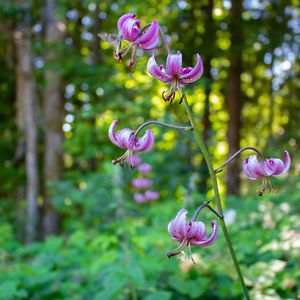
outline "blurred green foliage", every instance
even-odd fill
[[[86,188],[81,190],[77,185],[69,186],[69,182],[62,182],[60,186],[68,188],[60,197],[69,196],[72,203],[58,204],[62,213],[66,213],[65,234],[26,246],[22,246],[17,242],[9,223],[1,222],[0,231],[0,299],[147,299],[242,299],[241,290],[222,234],[213,246],[206,248],[192,248],[195,265],[191,260],[174,258],[168,259],[165,254],[177,246],[177,242],[171,240],[166,229],[168,223],[183,205],[182,200],[168,199],[146,205],[136,205],[131,198],[123,193],[122,200],[112,195],[107,199],[108,187],[95,185],[95,181],[99,174],[89,174],[84,180]],[[227,217],[230,232],[253,299],[297,299],[300,277],[299,266],[300,250],[299,238],[300,226],[299,183],[296,178],[290,178],[278,194],[267,194],[262,197],[230,198],[226,199],[226,210],[232,215]],[[215,217],[207,210],[200,218],[208,225]],[[197,204],[184,205],[192,213]],[[195,195],[195,200],[202,200],[202,195]],[[295,188],[292,194],[289,189],[292,184]],[[230,207],[235,207],[235,217]]]

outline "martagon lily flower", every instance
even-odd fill
[[[130,66],[134,65],[136,58],[136,50],[140,49],[148,51],[156,48],[159,42],[159,26],[157,21],[155,20],[149,25],[147,25],[140,29],[140,19],[135,19],[135,15],[131,13],[127,13],[120,17],[118,21],[118,27],[120,42],[115,52],[115,57],[121,61],[124,56],[133,48],[132,56],[130,62]],[[129,45],[123,49],[119,49],[122,40],[128,41]]]
[[[154,135],[152,130],[148,129],[146,130],[144,135],[140,138],[135,137],[133,130],[126,128],[115,132],[115,128],[118,122],[119,121],[115,120],[111,124],[109,128],[108,135],[111,141],[120,148],[127,149],[125,153],[119,158],[113,161],[113,165],[118,163],[122,166],[128,163],[133,167],[136,166],[132,162],[132,158],[133,152],[146,152],[151,150],[154,144]]]
[[[174,240],[178,241],[180,244],[178,248],[171,252],[167,253],[167,256],[170,257],[175,256],[182,253],[185,248],[188,247],[190,253],[190,246],[193,245],[200,247],[204,247],[212,245],[216,241],[218,234],[217,222],[212,220],[212,227],[213,231],[210,237],[208,238],[206,233],[206,229],[204,223],[198,221],[196,222],[191,220],[188,224],[186,221],[187,209],[181,209],[174,219],[169,223],[168,227],[168,231]]]
[[[271,192],[272,186],[270,180],[270,176],[276,176],[274,177],[280,176],[284,174],[289,170],[291,163],[291,158],[289,152],[285,150],[285,162],[277,158],[273,158],[265,159],[260,162],[258,162],[256,155],[252,155],[247,158],[243,161],[243,167],[244,173],[249,179],[254,180],[258,179],[263,178],[263,182],[261,187],[258,191],[258,195],[261,196],[265,191],[268,186]]]
[[[186,85],[196,81],[202,76],[203,72],[203,66],[201,58],[199,54],[196,55],[196,65],[193,67],[182,67],[182,55],[179,51],[175,54],[169,54],[167,58],[166,65],[165,69],[163,65],[158,66],[155,59],[154,55],[149,59],[148,63],[147,68],[150,74],[162,82],[172,84],[170,89],[162,93],[163,100],[172,102],[174,100],[176,91],[178,90],[180,95],[180,103],[182,102],[184,95],[181,89]]]

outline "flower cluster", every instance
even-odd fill
[[[135,190],[134,196],[134,200],[138,203],[144,203],[153,201],[158,199],[159,197],[159,193],[155,191],[150,190],[151,187],[153,183],[151,179],[148,178],[150,173],[152,169],[151,165],[147,163],[142,163],[142,161],[139,157],[133,156],[132,155],[132,159],[136,161],[135,165],[140,174],[141,175],[137,178],[132,179],[131,184],[132,186]]]
[[[169,90],[162,92],[162,99],[171,103],[179,92],[179,103],[184,102],[191,125],[191,129],[193,129],[193,121],[184,90],[185,86],[194,82],[200,79],[203,73],[203,64],[200,55],[196,53],[196,62],[194,66],[182,67],[182,54],[178,51],[172,52],[160,27],[156,19],[140,28],[140,20],[135,18],[135,14],[127,13],[119,18],[118,23],[118,41],[114,56],[121,61],[128,52],[132,49],[132,54],[129,66],[132,66],[136,60],[136,51],[139,49],[147,51],[153,50],[159,45],[159,32],[161,34],[168,53],[165,65],[159,65],[153,52],[148,61],[147,69],[151,76],[162,82],[170,85]],[[154,135],[152,130],[147,129],[142,137],[138,137],[141,130],[150,124],[158,123],[161,125],[164,123],[157,121],[149,121],[140,126],[136,131],[126,128],[116,132],[115,128],[118,122],[115,119],[110,126],[108,135],[111,141],[117,146],[127,150],[120,158],[113,161],[114,165],[118,163],[122,166],[128,163],[132,168],[136,166],[140,173],[140,177],[132,179],[132,186],[136,191],[134,194],[134,198],[137,203],[143,203],[155,200],[159,198],[159,193],[148,189],[152,186],[152,181],[148,176],[151,171],[151,165],[142,163],[141,159],[133,154],[135,152],[146,152],[152,149],[154,142]],[[186,220],[187,210],[182,208],[177,215],[168,225],[168,231],[172,238],[180,244],[178,248],[167,254],[169,257],[181,254],[186,247],[190,250],[191,245],[202,247],[210,246],[216,241],[218,234],[217,221],[212,221],[212,234],[208,238],[204,223],[199,221],[195,221],[200,211],[203,207],[207,207],[222,220],[222,227],[226,229],[226,226],[223,220],[222,205],[218,195],[218,188],[214,186],[218,211],[209,206],[207,202],[199,206],[191,220],[187,224]],[[259,163],[256,156],[252,155],[245,159],[243,163],[243,169],[245,174],[249,179],[254,180],[262,178],[263,182],[258,194],[261,196],[269,185],[271,191],[270,176],[279,176],[284,174],[289,170],[291,163],[291,159],[288,151],[285,151],[285,163],[280,159],[274,158],[264,159],[262,154],[255,148],[249,146],[239,150],[221,166],[210,173],[212,178],[225,166],[229,163],[245,150],[251,149],[257,152],[263,159]],[[202,151],[207,164],[211,164],[208,154]],[[167,127],[178,129],[182,129],[182,126],[174,126],[163,124]],[[200,149],[203,150],[204,145],[198,142]],[[122,48],[122,41],[127,43],[126,47]],[[230,244],[229,238],[224,234],[228,244]],[[199,136],[196,136],[196,140],[201,138],[201,133],[199,132]],[[210,165],[210,169],[214,168]]]

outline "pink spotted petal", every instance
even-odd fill
[[[246,176],[250,179],[254,180],[266,175],[263,168],[262,167],[257,160],[257,159],[256,155],[251,155],[243,161],[243,169]]]
[[[155,19],[151,24],[151,25],[145,33],[141,36],[135,40],[135,44],[137,44],[139,48],[146,50],[150,50],[156,47],[159,41],[159,26],[157,21]]]
[[[183,84],[188,84],[194,82],[200,78],[202,76],[203,72],[203,64],[201,58],[199,54],[196,55],[196,60],[197,62],[194,68],[191,69],[188,73],[181,75],[180,79],[180,83]]]
[[[115,128],[118,123],[117,119],[116,121],[115,119],[111,124],[109,128],[108,133],[109,138],[112,142],[113,143],[118,146],[119,146],[118,140],[117,140],[115,132]]]
[[[121,33],[124,39],[129,41],[134,42],[139,34],[140,32],[139,28],[140,24],[140,20],[128,19],[123,23],[123,24]]]
[[[280,173],[274,172],[273,176],[274,175],[275,176],[279,176],[284,174],[290,169],[291,161],[291,157],[288,151],[285,151],[285,161],[284,165]]]
[[[177,54],[169,54],[167,58],[166,64],[166,68],[167,72],[170,76],[178,78],[179,77],[180,77],[182,69],[182,55],[179,51]]]
[[[119,18],[118,23],[118,29],[120,33],[121,33],[124,22],[129,19],[133,19],[135,18],[135,14],[129,13],[123,15]]]
[[[144,137],[139,138],[132,149],[133,151],[144,152],[150,151],[153,147],[154,143],[154,134],[152,130],[148,128],[143,136]]]
[[[173,82],[172,81],[172,77],[170,76],[164,72],[163,72],[161,67],[157,65],[154,55],[150,57],[148,61],[147,68],[150,74],[154,77],[162,82],[167,83]]]
[[[187,239],[189,239],[192,245],[194,242],[201,241],[207,238],[206,236],[206,232],[204,223],[202,222],[192,222],[191,226],[189,223],[187,233]]]
[[[282,160],[281,159],[273,158],[269,158],[271,159],[266,159],[262,162],[262,166],[264,170],[267,175],[267,176],[276,175],[280,174],[284,168],[284,164]]]
[[[186,226],[187,228],[186,220],[187,210],[185,209],[181,209],[176,216],[168,225],[168,231],[174,240],[181,241],[185,238],[186,234]]]
[[[208,238],[201,241],[197,241],[193,243],[191,242],[192,245],[195,245],[200,247],[204,247],[212,245],[216,240],[218,236],[218,230],[217,223],[216,221],[212,221],[212,227],[213,231],[211,236]]]
[[[133,150],[131,146],[130,148],[130,143],[132,139],[132,136],[134,132],[130,129],[126,128],[117,132],[116,137],[116,138],[118,142],[118,146],[122,148]]]

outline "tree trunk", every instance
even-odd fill
[[[24,131],[26,143],[26,186],[27,210],[27,219],[25,237],[25,242],[29,243],[35,240],[36,237],[38,217],[38,211],[37,200],[39,187],[37,147],[37,130],[36,123],[37,105],[35,97],[35,80],[33,75],[31,47],[31,37],[30,30],[26,24],[19,24],[20,30],[16,30],[15,35],[15,44],[17,64],[17,90],[16,94],[17,100],[17,120],[18,128]]]
[[[229,114],[228,129],[227,135],[229,147],[229,156],[235,153],[240,147],[240,137],[241,117],[242,103],[241,80],[240,80],[242,69],[242,19],[241,21],[242,4],[242,0],[238,0],[234,1],[231,1],[230,22],[231,43],[230,54],[230,64],[228,80],[228,98],[227,96]],[[234,160],[227,168],[227,194],[239,195],[240,171],[240,164],[238,160]]]
[[[61,178],[63,170],[63,153],[62,149],[63,135],[62,127],[64,117],[63,94],[62,81],[59,69],[47,66],[45,73],[45,80],[46,84],[44,90],[43,96],[44,132],[45,139],[44,158],[44,207],[43,230],[44,237],[53,234],[57,234],[59,230],[60,216],[53,206],[51,192],[51,186],[48,184]],[[45,56],[46,63],[57,63],[56,58],[58,57],[54,43],[62,41],[63,34],[58,30],[58,23],[55,19],[55,0],[44,0],[44,15],[45,43],[46,41],[48,51]]]

